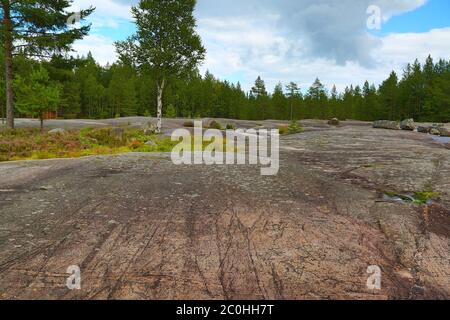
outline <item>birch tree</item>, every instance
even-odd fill
[[[152,74],[157,84],[157,133],[162,132],[163,96],[164,90],[171,78],[184,78],[194,71],[205,57],[205,50],[202,44],[200,36],[195,32],[196,22],[193,13],[197,0],[140,0],[139,4],[131,9],[136,22],[137,32],[125,41],[116,43],[117,52],[124,63],[132,63],[144,73],[148,72]]]

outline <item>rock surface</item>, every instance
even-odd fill
[[[373,128],[382,129],[397,130],[401,130],[400,125],[398,122],[394,121],[382,120],[378,120],[380,121],[375,121],[373,124]]]
[[[334,118],[328,121],[329,126],[330,125],[335,126],[339,126],[340,124],[340,123],[339,119],[335,118]]]
[[[441,131],[437,128],[432,127],[429,132],[430,134],[439,136],[441,133]]]
[[[426,134],[430,133],[430,131],[432,127],[430,126],[418,126],[417,131],[420,133],[426,133]]]
[[[413,131],[416,129],[416,126],[413,119],[408,119],[401,122],[400,127],[402,130]]]
[[[450,137],[450,130],[444,127],[438,129],[439,131],[439,135],[443,137]]]
[[[449,150],[428,136],[400,131],[378,130],[356,123],[332,129],[323,121],[301,122],[306,132],[281,138],[280,173],[273,177],[262,177],[256,166],[174,166],[166,154],[131,154],[74,159],[0,163],[0,178],[4,192],[0,190],[0,299],[338,299],[450,299],[450,161]],[[430,206],[384,201],[380,192],[387,190],[398,193],[425,190],[430,186],[441,195],[440,201]],[[367,267],[378,264],[382,271],[382,287],[380,291],[367,290]],[[78,264],[82,277],[82,290],[66,289],[67,267]],[[41,189],[42,184],[53,189]]]
[[[156,133],[157,131],[157,126],[151,122],[150,121],[141,127],[145,135],[151,135]]]
[[[62,134],[66,133],[66,130],[65,130],[61,128],[55,128],[57,129],[53,129],[49,131],[48,130],[48,134]]]

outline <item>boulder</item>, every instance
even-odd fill
[[[110,130],[110,135],[116,140],[118,140],[123,141],[124,137],[124,133],[125,133],[124,129],[122,128],[115,127]]]
[[[402,121],[400,125],[400,126],[402,130],[413,131],[416,129],[416,126],[413,119],[407,119],[403,121]]]
[[[328,121],[329,126],[330,125],[335,126],[339,126],[340,124],[340,123],[339,119],[335,118],[334,118]]]
[[[430,131],[432,127],[430,126],[420,126],[417,128],[418,132],[422,133],[426,133],[426,134],[430,133]]]
[[[450,130],[446,129],[448,128],[442,127],[438,129],[439,133],[440,136],[443,137],[450,137]]]
[[[51,130],[47,133],[50,134],[63,134],[67,132],[63,129],[61,128],[57,128],[52,130]]]
[[[400,123],[395,121],[383,120],[378,120],[380,121],[375,121],[373,124],[373,128],[385,129],[394,130],[400,130]]]
[[[141,129],[142,129],[145,135],[151,135],[156,134],[157,129],[156,125],[151,123],[152,122],[148,122],[144,125],[143,125]]]
[[[433,127],[431,128],[429,133],[433,135],[437,135],[436,136],[440,135],[440,130],[437,129]]]

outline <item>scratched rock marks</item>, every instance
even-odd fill
[[[425,299],[450,297],[449,186],[449,151],[426,136],[372,129],[355,125],[345,125],[339,128],[314,130],[281,139],[281,166],[279,176],[261,178],[259,169],[251,166],[173,166],[168,155],[132,154],[92,158],[0,164],[0,175],[4,184],[0,193],[0,298],[5,299]],[[429,185],[440,194],[440,199],[430,206],[388,202],[380,198],[380,192],[390,189],[399,192],[425,190]],[[370,292],[366,287],[368,265],[379,265],[382,271],[382,290]],[[78,264],[82,273],[81,290],[68,290],[66,268]]]

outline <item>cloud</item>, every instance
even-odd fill
[[[413,61],[417,57],[423,59],[430,53],[435,57],[450,58],[445,44],[449,43],[450,29],[438,29],[423,33],[392,34],[382,37],[371,33],[367,28],[366,23],[368,18],[367,9],[369,5],[379,5],[384,23],[393,17],[416,9],[426,4],[426,0],[247,0],[199,0],[195,13],[198,23],[198,30],[207,49],[206,61],[201,68],[203,72],[207,69],[220,78],[235,81],[240,80],[245,89],[249,89],[258,75],[262,75],[270,89],[279,81],[285,82],[298,81],[305,89],[318,77],[330,88],[335,83],[340,90],[349,84],[362,84],[366,79],[377,84],[384,80],[392,69],[400,72],[406,63]],[[102,63],[115,61],[115,56],[111,32],[105,31],[106,27],[123,30],[123,22],[131,19],[130,7],[137,1],[115,0],[98,0],[94,2],[97,8],[94,18],[93,34],[85,40],[77,43],[76,49],[84,53],[91,50],[96,58]],[[75,0],[78,7],[87,7],[93,0]]]
[[[78,41],[74,44],[73,48],[76,54],[80,55],[85,56],[90,52],[94,55],[93,56],[99,64],[104,65],[111,63],[117,60],[117,56],[113,42],[110,38],[103,36],[95,34],[91,34],[86,37],[82,40]]]
[[[383,38],[382,39],[382,46],[377,50],[375,54],[378,55],[378,59],[390,64],[400,62],[405,63],[410,62],[414,59],[425,60],[427,56],[431,54],[432,57],[450,59],[449,45],[450,41],[450,26],[449,28],[435,29],[425,33],[411,33],[391,34]]]
[[[366,66],[371,66],[375,62],[371,56],[371,50],[380,44],[377,38],[371,35],[366,26],[368,17],[367,9],[371,4],[379,7],[385,21],[395,15],[413,10],[426,3],[426,0],[342,0],[338,1],[332,0],[248,0],[244,2],[233,0],[225,2],[214,0],[199,0],[197,13],[201,17],[205,16],[218,21],[229,19],[241,20],[249,17],[258,23],[253,24],[253,30],[273,28],[291,43],[294,49],[297,43],[302,43],[309,56],[332,59],[337,63],[343,65],[350,61],[359,63]],[[222,30],[216,29],[226,33],[229,27],[225,26]]]
[[[85,9],[91,6],[95,7],[96,9],[93,15],[94,19],[102,20],[119,19],[131,20],[132,18],[130,1],[104,0],[94,0],[96,1],[88,0],[74,0],[72,8],[77,9]]]

